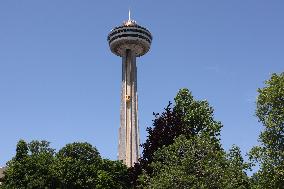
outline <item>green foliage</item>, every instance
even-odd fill
[[[257,102],[256,115],[264,127],[264,131],[260,134],[259,141],[261,142],[261,146],[254,147],[250,152],[250,156],[252,160],[260,165],[260,170],[253,176],[253,180],[255,184],[255,188],[267,188],[280,189],[284,188],[284,73],[278,74],[273,74],[270,79],[265,82],[266,86],[258,90],[259,96],[258,94]]]
[[[53,174],[58,180],[61,188],[95,188],[96,184],[97,177],[97,173],[100,168],[101,162],[101,158],[96,148],[91,145],[87,143],[71,143],[73,144],[68,144],[64,147],[56,154],[55,158],[55,162],[52,168]]]
[[[128,171],[125,165],[123,164],[119,161],[113,161],[105,159],[104,159],[102,163],[102,167],[98,174],[98,178],[99,184],[98,182],[97,188],[104,189],[117,189],[130,188],[130,184],[128,175]]]
[[[24,141],[20,140],[17,145],[16,153],[15,157],[7,163],[7,169],[5,172],[4,182],[3,187],[10,188],[16,188],[43,189],[50,186],[51,180],[51,175],[49,167],[53,162],[53,158],[54,150],[49,147],[49,143],[45,141],[33,141],[28,144]]]
[[[76,143],[68,144],[56,153],[49,147],[49,143],[45,141],[33,141],[28,144],[22,140],[18,142],[16,156],[7,165],[7,169],[5,173],[4,181],[1,187],[7,189],[15,188],[20,189],[70,189],[120,189],[129,188],[129,181],[126,166],[119,161],[113,161],[101,158],[96,148],[87,143]]]
[[[20,140],[17,145],[16,149],[16,153],[15,160],[20,161],[26,160],[25,159],[28,155],[28,149],[29,151],[27,143],[24,140]]]
[[[222,171],[222,166],[216,166],[214,145],[212,146],[207,145],[209,141],[200,140],[196,141],[200,137],[191,137],[191,139],[186,139],[186,137],[182,135],[183,136],[178,137],[173,144],[166,147],[161,148],[155,152],[155,155],[153,161],[150,165],[153,170],[153,174],[149,175],[145,174],[139,178],[143,178],[142,183],[144,180],[144,188],[153,188],[157,189],[162,188],[167,189],[174,188],[207,188],[211,185],[213,187],[221,181],[215,176],[219,174],[216,172]],[[208,179],[207,181],[206,175],[208,175]],[[212,161],[214,166],[212,168]],[[216,155],[220,157],[220,154]]]
[[[153,127],[147,128],[148,136],[146,142],[142,145],[143,149],[143,155],[140,162],[142,167],[147,170],[146,165],[151,163],[153,156],[154,152],[163,146],[167,146],[173,143],[174,139],[179,136],[183,135],[187,138],[197,135],[209,135],[213,139],[217,141],[219,140],[220,130],[222,126],[220,122],[214,120],[213,112],[213,108],[209,106],[208,101],[199,101],[194,99],[191,93],[188,89],[181,89],[178,93],[175,99],[175,104],[172,108],[170,103],[162,114],[155,114],[155,119],[153,122]]]
[[[226,169],[226,175],[225,173],[223,182],[224,188],[228,188],[247,189],[251,188],[251,183],[249,178],[246,173],[246,171],[251,169],[251,164],[249,163],[244,162],[244,160],[241,154],[240,148],[236,146],[233,146],[229,151],[229,152],[226,156],[226,163],[227,165],[225,171]]]
[[[190,91],[187,89],[181,89],[175,98],[175,104],[174,111],[178,111],[181,116],[182,121],[183,125],[183,129],[187,136],[191,137],[193,135],[206,135],[210,136],[211,139],[215,140],[219,140],[220,132],[222,126],[221,122],[217,121],[214,120],[214,110],[209,104],[206,100],[201,101],[199,100],[195,100],[192,95]]]
[[[162,114],[155,114],[155,119],[152,128],[148,128],[148,137],[146,141],[143,145],[143,156],[132,172],[138,175],[132,183],[140,188],[152,188],[156,189],[163,188],[190,188],[203,189],[207,188],[226,189],[246,189],[250,188],[250,184],[249,179],[245,172],[250,166],[243,161],[239,148],[234,146],[227,155],[220,144],[220,130],[222,126],[220,122],[214,120],[213,108],[209,106],[208,101],[199,101],[194,99],[191,93],[188,89],[181,89],[178,93],[175,99],[175,104],[173,108],[169,105]]]
[[[170,189],[172,188],[181,189],[185,188],[206,189],[212,188],[221,189],[245,189],[249,188],[249,180],[244,171],[246,168],[238,148],[234,147],[232,149],[228,155],[222,150],[219,143],[211,139],[208,135],[198,136],[194,136],[189,139],[182,135],[175,139],[173,144],[159,149],[155,153],[153,161],[150,165],[154,172],[150,175],[145,172],[139,177],[140,183],[141,183],[140,188]]]

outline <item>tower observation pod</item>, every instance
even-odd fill
[[[136,57],[139,57],[145,54],[149,51],[151,45],[152,37],[151,33],[147,29],[143,27],[138,25],[135,21],[131,19],[129,13],[129,19],[123,23],[123,25],[114,28],[109,34],[107,39],[110,47],[111,52],[118,56],[122,57],[122,77],[121,94],[120,117],[119,139],[118,154],[118,159],[123,161],[123,163],[130,167],[134,165],[138,161],[139,155],[139,148],[140,142],[139,138],[138,115],[138,106],[137,83],[137,74]]]

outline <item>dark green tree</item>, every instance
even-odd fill
[[[263,124],[264,128],[259,137],[261,145],[253,148],[250,153],[251,158],[255,163],[259,164],[260,168],[258,172],[253,176],[253,180],[255,184],[255,188],[263,188],[284,189],[284,71],[280,74],[272,74],[271,78],[265,82],[266,86],[262,88],[258,89],[258,94],[256,111],[256,115],[261,123]]]

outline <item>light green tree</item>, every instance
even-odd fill
[[[265,82],[266,86],[262,88],[258,89],[258,94],[256,111],[256,115],[261,123],[263,124],[264,128],[262,132],[259,137],[259,142],[262,144],[253,148],[250,153],[250,157],[255,163],[259,164],[260,168],[258,172],[253,176],[254,186],[255,188],[264,189],[262,188],[273,189],[284,189],[284,72],[278,74],[272,74],[271,78]]]

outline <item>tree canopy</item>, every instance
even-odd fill
[[[245,171],[249,168],[248,164],[243,161],[240,151],[238,147],[233,147],[227,155],[220,142],[220,132],[222,124],[214,119],[214,111],[207,101],[199,101],[194,99],[191,93],[188,89],[181,89],[176,96],[174,106],[168,105],[162,114],[155,114],[155,119],[153,122],[153,127],[147,129],[148,135],[146,142],[142,145],[143,149],[142,157],[139,164],[135,167],[140,170],[137,180],[135,183],[138,188],[197,188],[221,188],[250,188],[250,181]]]
[[[9,188],[17,188],[21,189],[28,188],[39,188],[39,189],[47,187],[51,187],[51,175],[49,167],[53,162],[54,150],[49,147],[49,143],[46,141],[33,141],[27,144],[24,140],[20,140],[17,145],[15,157],[7,163],[7,169],[5,170],[5,174],[3,187],[8,189]]]
[[[21,139],[17,145],[16,154],[14,158],[7,163],[7,167],[3,181],[3,185],[0,187],[7,189],[15,188],[20,189],[58,189],[56,188],[65,189],[120,189],[129,188],[129,183],[127,171],[127,167],[119,161],[113,161],[101,158],[97,149],[88,143],[75,142],[75,143],[68,144],[56,153],[54,149],[50,148],[49,143],[45,141],[34,141],[27,143]]]
[[[139,187],[143,188],[168,189],[174,188],[178,189],[189,188],[204,189],[213,188],[224,189],[222,188],[231,189],[237,188],[242,189],[246,189],[250,187],[249,179],[244,171],[247,167],[242,158],[239,149],[236,147],[232,149],[230,153],[226,155],[225,151],[220,150],[219,144],[214,142],[207,136],[195,136],[188,139],[182,135],[175,139],[173,144],[159,149],[155,154],[154,159],[150,165],[154,172],[150,175],[145,172],[139,177],[141,185]]]
[[[255,162],[259,164],[260,168],[259,170],[253,177],[256,188],[269,188],[280,189],[284,188],[284,72],[280,74],[273,74],[270,79],[265,82],[265,87],[258,89],[258,95],[257,102],[256,115],[261,123],[264,125],[264,129],[260,135],[259,138],[261,145],[253,148],[250,153],[251,159]]]
[[[214,120],[213,112],[213,108],[209,106],[208,101],[199,101],[194,99],[191,93],[188,89],[181,89],[178,93],[175,98],[175,102],[174,106],[170,103],[161,114],[157,113],[157,114],[154,113],[155,118],[153,121],[153,127],[147,127],[148,136],[145,143],[142,144],[143,150],[142,156],[140,161],[142,165],[151,163],[154,153],[158,149],[163,146],[167,146],[173,143],[174,139],[179,136],[183,135],[187,138],[197,135],[207,135],[211,138],[215,140],[219,140],[220,130],[222,126],[220,122]]]

